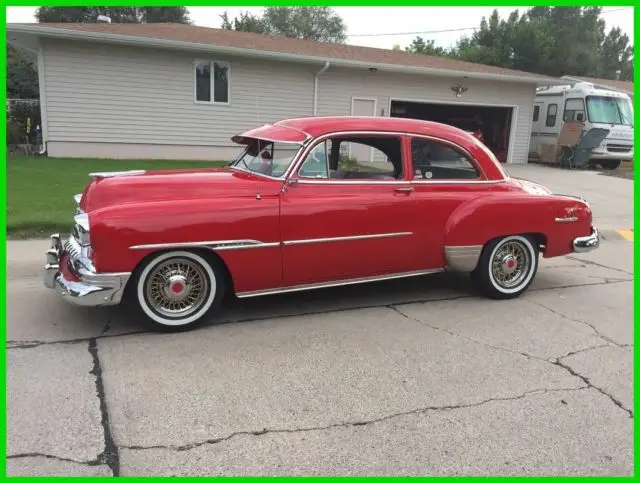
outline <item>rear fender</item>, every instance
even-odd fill
[[[460,205],[451,215],[446,225],[444,239],[446,264],[454,270],[469,271],[474,269],[485,245],[493,239],[506,236],[528,234],[534,236],[542,249],[543,256],[547,257],[563,255],[571,252],[571,242],[575,238],[589,233],[591,225],[591,213],[587,205],[579,199],[552,195],[532,195],[525,193],[504,194],[478,197]],[[557,221],[569,216],[577,217],[574,222]]]

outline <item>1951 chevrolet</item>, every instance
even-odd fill
[[[492,298],[513,298],[525,292],[537,272],[539,255],[553,257],[596,249],[600,243],[588,203],[580,198],[553,194],[541,185],[509,177],[493,154],[473,135],[447,125],[400,118],[318,117],[286,120],[260,127],[231,138],[244,149],[228,167],[149,172],[137,171],[92,174],[93,179],[76,198],[75,228],[67,239],[53,234],[44,272],[44,283],[72,303],[83,306],[113,305],[131,299],[155,330],[183,330],[199,323],[208,312],[219,309],[225,293],[248,297],[421,275],[449,270],[469,273],[481,292]]]

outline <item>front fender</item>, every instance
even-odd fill
[[[98,272],[132,272],[146,256],[157,252],[175,249],[190,249],[209,250],[216,253],[226,265],[232,277],[236,290],[252,290],[254,284],[278,284],[281,280],[281,258],[279,244],[279,200],[276,195],[246,198],[191,200],[133,203],[111,206],[90,213],[93,262]],[[259,242],[251,249],[220,249],[221,242],[249,240]]]

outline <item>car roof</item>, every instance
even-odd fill
[[[332,133],[344,131],[386,131],[437,136],[459,136],[462,131],[455,127],[439,123],[406,118],[363,116],[318,116],[314,117],[295,118],[278,121],[274,125],[292,128],[306,133],[312,137],[316,137]]]

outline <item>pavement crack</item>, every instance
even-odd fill
[[[270,429],[266,428],[252,431],[237,431],[226,436],[183,445],[159,445],[143,446],[139,445],[121,446],[120,449],[137,450],[163,449],[177,451],[186,451],[206,445],[212,445],[227,441],[238,436],[259,436],[267,434],[288,434],[321,431],[340,428],[361,427],[387,421],[401,417],[431,412],[446,411],[476,407],[494,402],[519,400],[534,395],[556,392],[570,392],[590,389],[589,384],[581,387],[549,389],[540,389],[530,390],[515,396],[495,397],[473,403],[437,406],[430,406],[396,413],[369,420],[340,422],[322,426],[289,429],[281,428]]]
[[[98,456],[98,460],[106,464],[111,470],[114,477],[119,476],[120,470],[120,465],[118,448],[115,443],[112,436],[109,422],[109,418],[104,388],[104,384],[102,374],[102,370],[98,353],[97,341],[96,337],[89,340],[88,348],[93,360],[93,368],[90,373],[95,376],[96,384],[96,390],[99,401],[101,417],[101,421],[105,443],[104,451]]]
[[[397,306],[390,305],[386,307],[394,311],[404,317],[428,328],[446,333],[452,336],[461,338],[476,344],[481,345],[496,350],[503,351],[527,358],[528,359],[536,359],[545,362],[549,362],[549,360],[544,358],[523,352],[518,351],[505,347],[492,345],[477,339],[472,338],[441,327],[436,326],[423,321],[414,317],[410,316],[399,309]]]
[[[62,457],[56,455],[41,453],[33,452],[35,453],[24,453],[9,455],[6,456],[7,459],[11,459],[30,458],[40,457],[48,459],[52,459],[65,462],[69,462],[83,465],[92,466],[97,466],[103,464],[99,457],[93,460],[85,461]]]
[[[558,359],[551,362],[551,363],[560,367],[564,369],[572,375],[580,379],[591,388],[596,390],[608,398],[617,406],[627,413],[632,420],[634,417],[633,411],[627,408],[616,398],[612,395],[608,393],[604,390],[594,385],[587,377],[580,374],[575,370],[568,365],[564,363]]]
[[[624,273],[633,277],[633,273],[625,270],[609,266],[596,262],[590,260],[586,260],[575,256],[566,256],[566,258],[583,263],[588,265],[592,265],[618,272]]]
[[[593,346],[588,347],[570,352],[556,358],[555,360],[560,360],[580,353],[590,351],[595,349],[607,347],[611,347],[613,345],[608,343],[606,344],[601,344]],[[618,347],[624,348],[626,346],[622,345]]]
[[[538,306],[545,309],[550,312],[561,317],[563,319],[579,323],[588,327],[593,331],[596,336],[608,342],[609,343],[618,347],[622,347],[622,345],[609,337],[603,334],[592,324],[583,320],[578,319],[570,317],[565,314],[546,305],[539,302],[528,299],[523,299],[530,303]]]

